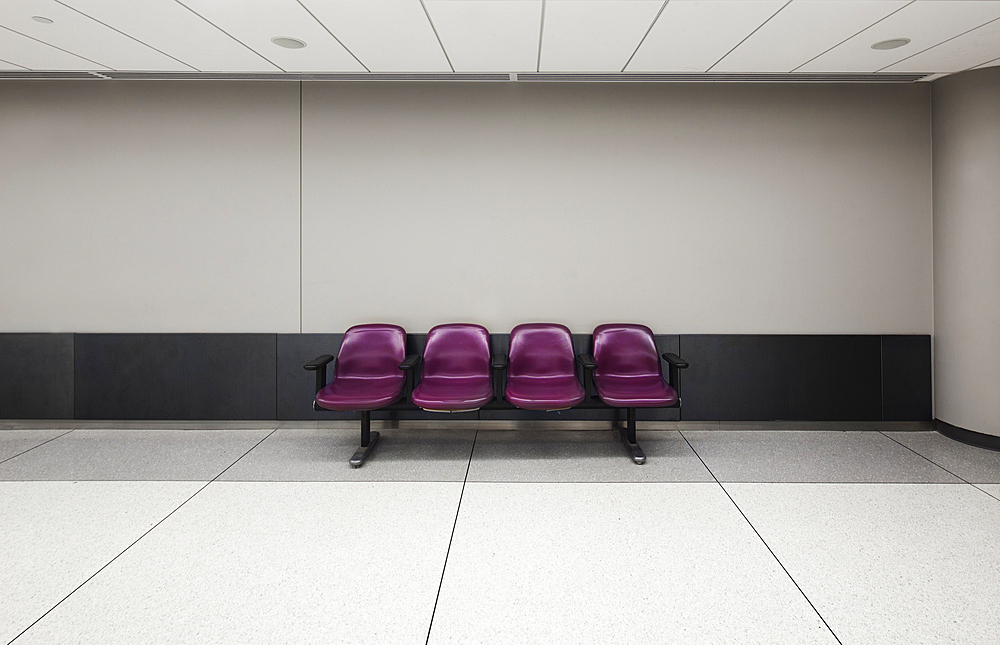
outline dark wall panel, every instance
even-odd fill
[[[274,334],[80,334],[75,336],[75,417],[82,419],[198,419],[267,420],[276,418],[276,340]]]
[[[73,334],[17,333],[0,334],[0,419],[64,419],[73,418]]]
[[[684,335],[680,337],[680,353],[692,366],[683,373],[683,420],[744,420],[877,421],[881,419],[881,345],[879,336],[869,335]]]
[[[926,335],[882,335],[883,405],[883,418],[887,421],[926,421],[932,419],[932,388],[931,337]]]

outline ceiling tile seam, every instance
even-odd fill
[[[542,44],[543,40],[545,16],[546,0],[541,0],[540,22],[539,35],[538,49],[536,61],[536,73],[540,73],[540,63],[542,51]]]
[[[620,71],[624,73],[629,64],[639,50],[666,7],[670,0],[664,0],[664,1],[653,20],[627,61]]]
[[[34,71],[32,69],[4,59],[0,59],[0,62],[15,66],[20,68],[26,71]]]
[[[118,33],[142,45],[174,60],[177,62],[198,72],[202,71],[189,64],[130,35],[79,10],[66,4],[60,0],[53,0],[57,3],[73,11],[86,18]]]
[[[419,0],[422,8],[430,26],[452,72],[454,74],[455,69],[446,50],[425,4],[424,0]]]
[[[792,0],[788,0],[785,4],[781,6],[778,10],[752,31],[717,61],[704,72],[707,73],[720,63],[734,51],[762,28],[789,5]]]
[[[1,28],[11,32],[17,34],[58,50],[80,59],[85,60],[108,70],[114,70],[114,68],[107,66],[80,55],[74,53],[52,44],[22,33],[8,27],[0,25]]]
[[[896,65],[916,56],[962,36],[986,26],[1000,19],[1000,15],[998,17],[963,32],[922,50],[884,67],[874,71],[880,72]]]
[[[366,72],[371,73],[371,70],[355,55],[352,50],[345,45],[301,0],[297,0],[298,4],[346,51],[364,68]]]
[[[186,9],[196,16],[244,47],[251,52],[282,72],[286,72],[288,70],[285,70],[258,52],[230,34],[217,25],[189,7],[179,0],[173,0],[178,4]]]
[[[882,18],[876,21],[852,35],[813,57],[791,70],[790,73],[794,72],[804,66],[817,59],[847,42],[895,14],[909,7],[916,0],[911,0],[908,3],[891,12]]]
[[[1000,56],[969,67],[962,70],[962,72],[971,70],[975,69],[992,62],[1000,61]]]

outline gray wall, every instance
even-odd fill
[[[944,78],[933,83],[934,243],[934,278],[935,408],[937,418],[961,428],[1000,436],[1000,68],[988,68]]]
[[[3,82],[0,86],[0,332],[338,332],[356,323],[383,319],[420,332],[439,322],[477,321],[500,333],[526,320],[553,320],[582,333],[607,320],[640,321],[663,333],[930,333],[932,329],[932,249],[930,97],[927,85],[619,85],[250,83],[170,82]]]

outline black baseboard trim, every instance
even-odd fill
[[[968,430],[948,423],[940,420],[936,420],[937,431],[948,438],[970,445],[995,451],[1000,451],[1000,437]]]

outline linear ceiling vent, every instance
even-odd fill
[[[78,79],[91,80],[98,78],[88,72],[62,71],[0,71],[0,79],[8,79],[31,80],[39,79],[52,80],[80,80]]]
[[[297,73],[145,72],[112,71],[92,72],[60,71],[27,71],[0,71],[0,79],[39,79],[58,80],[81,79],[142,80],[178,80],[334,81],[467,81],[490,82],[518,81],[523,82],[643,82],[672,83],[683,82],[766,83],[912,83],[928,77],[928,73],[902,74],[816,73],[723,74],[653,73],[475,73]]]
[[[579,74],[559,73],[518,73],[517,81],[552,82],[726,82],[731,83],[744,82],[787,83],[791,82],[806,83],[912,83],[926,77],[928,73],[899,74],[827,73],[643,73],[583,73]]]
[[[510,81],[509,74],[411,73],[257,73],[163,72],[112,72],[102,72],[110,78],[120,80],[273,80],[296,81]]]

